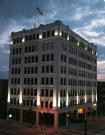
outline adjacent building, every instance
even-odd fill
[[[98,109],[98,114],[101,115],[105,115],[105,82],[98,81],[97,84],[97,100],[98,98],[97,104],[97,109],[98,107],[97,111]]]
[[[68,114],[74,117],[78,117],[81,111],[86,118],[89,111],[91,111],[93,104],[97,104],[97,66],[96,61],[97,63],[96,52],[96,46],[84,39],[74,32],[67,26],[57,19],[55,22],[48,24],[44,25],[42,24],[37,28],[32,29],[28,30],[24,29],[18,32],[11,32],[10,59],[9,72],[8,95],[8,113],[11,113],[13,119],[20,120],[21,122],[30,121],[34,123],[38,126],[44,118],[46,124],[52,123],[55,128],[60,124],[65,124],[66,117]]]
[[[8,80],[2,79],[0,79],[0,117],[1,119],[4,118],[6,119],[7,115],[7,100],[8,86]]]

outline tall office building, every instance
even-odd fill
[[[43,118],[46,123],[52,123],[55,128],[60,124],[65,124],[66,116],[70,115],[82,117],[83,116],[78,116],[82,113],[86,116],[93,106],[95,106],[97,101],[97,89],[96,85],[97,77],[97,69],[96,60],[97,62],[96,53],[96,46],[84,39],[74,32],[67,26],[57,19],[55,22],[48,24],[44,25],[42,24],[37,28],[32,29],[28,30],[24,29],[18,32],[11,32],[10,59],[9,74],[8,97],[8,114],[11,113],[13,119],[20,120],[21,122],[28,121],[28,118],[34,122],[38,126],[41,122]]]

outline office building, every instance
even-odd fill
[[[55,22],[48,24],[44,25],[42,24],[37,28],[32,29],[28,30],[24,29],[18,32],[11,32],[10,59],[9,75],[8,92],[8,110],[12,115],[13,118],[22,122],[27,120],[28,117],[30,122],[31,118],[37,127],[41,122],[43,116],[47,124],[52,123],[56,129],[56,126],[65,124],[66,116],[69,114],[74,116],[72,117],[78,117],[81,112],[86,116],[88,112],[97,101],[97,81],[96,46],[84,39],[74,32],[67,26],[57,19]]]

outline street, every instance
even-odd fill
[[[44,127],[46,128],[42,129],[42,132],[40,127],[38,128],[32,127],[32,125],[28,124],[23,124],[25,125],[12,121],[0,120],[0,135],[36,135],[34,134],[39,135],[43,135],[41,134],[46,135],[84,135],[84,123],[70,123],[70,127],[69,128],[65,127],[61,127],[58,129],[53,129],[52,127],[46,126]],[[90,118],[88,121],[87,126],[87,135],[105,135],[105,117],[101,117],[99,120],[99,118],[95,118],[95,119],[93,122]]]

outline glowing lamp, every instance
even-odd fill
[[[9,114],[9,118],[12,118],[12,114]]]
[[[12,46],[13,42],[12,40],[10,44],[11,44]]]
[[[77,43],[77,46],[79,46],[79,40]]]
[[[69,34],[67,37],[67,40],[69,40]]]
[[[42,34],[40,32],[39,36],[39,39],[42,39]]]
[[[87,50],[87,47],[85,45],[85,50]]]
[[[78,108],[77,112],[79,113],[77,114],[82,114],[84,112],[83,108]]]
[[[56,37],[58,35],[58,31],[56,30],[54,34]]]
[[[60,36],[62,36],[62,32],[60,30],[59,35]]]
[[[23,44],[25,41],[25,39],[23,37],[22,40]]]

